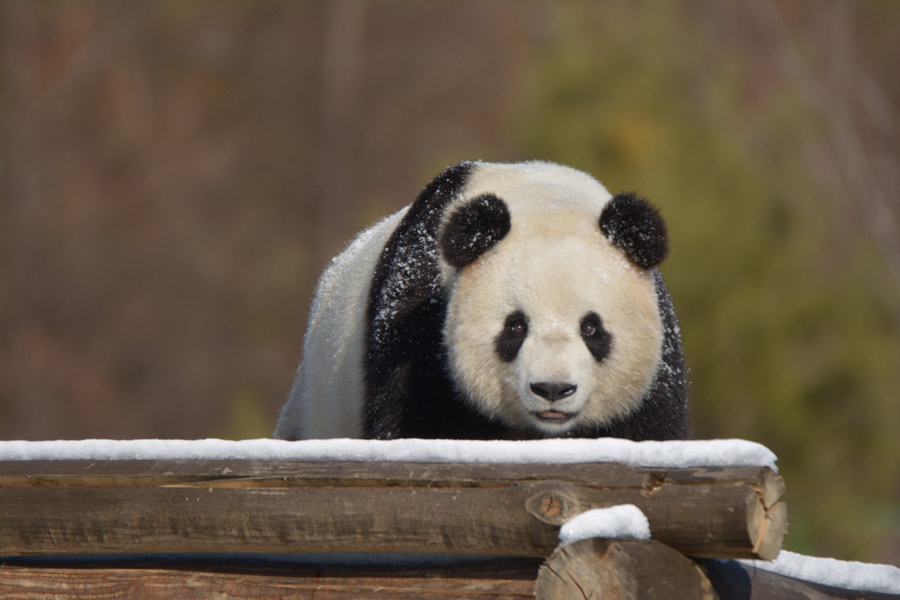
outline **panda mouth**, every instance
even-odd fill
[[[572,419],[577,413],[567,413],[555,410],[547,410],[532,413],[542,421],[552,423],[564,423]]]

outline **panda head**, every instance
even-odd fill
[[[462,193],[447,209],[438,237],[447,302],[444,339],[453,380],[478,411],[516,428],[532,429],[549,436],[562,435],[577,428],[607,425],[635,410],[650,387],[660,362],[663,334],[652,270],[664,260],[667,250],[665,227],[655,208],[633,194],[610,195],[596,180],[576,170],[544,163],[520,165],[478,165]]]

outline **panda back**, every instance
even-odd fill
[[[282,410],[274,434],[276,438],[293,439],[360,437],[364,398],[363,356],[368,296],[374,269],[385,244],[407,211],[408,207],[384,219],[358,235],[345,250],[333,259],[320,278],[310,312],[303,348],[303,360],[297,370],[288,401]]]

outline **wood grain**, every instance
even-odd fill
[[[632,502],[647,514],[653,538],[693,556],[771,558],[780,548],[785,526],[782,481],[767,467],[664,469],[636,468],[613,463],[553,465],[535,464],[522,465],[253,461],[13,461],[0,463],[0,555],[85,553],[234,552],[393,552],[469,554],[503,556],[548,556],[557,544],[558,525],[585,510]]]
[[[139,564],[116,568],[106,565],[84,566],[0,566],[0,597],[24,600],[43,600],[47,598],[68,598],[80,600],[113,600],[117,599],[166,600],[205,598],[229,598],[238,600],[315,598],[319,600],[394,598],[402,600],[468,598],[492,600],[534,598],[534,584],[539,562],[533,559],[523,559],[516,561],[497,561],[415,568],[394,566],[368,567],[286,566],[279,568],[252,566],[196,564],[167,565]]]
[[[653,540],[643,541],[588,539],[557,548],[540,569],[536,584],[536,597],[558,600],[582,600],[590,598],[606,600],[716,600],[716,594],[707,578],[694,562],[667,546]]]

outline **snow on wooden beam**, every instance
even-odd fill
[[[799,562],[813,566],[804,573],[779,572],[782,557],[772,566],[748,564],[755,561],[744,561],[705,559],[698,561],[717,593],[720,599],[735,598],[745,600],[849,600],[897,600],[900,596],[900,570],[892,566],[840,561],[793,555],[791,562]],[[830,563],[823,570],[819,564],[823,561]],[[856,576],[845,577],[854,572]]]
[[[786,526],[786,510],[781,498],[784,488],[780,478],[767,466],[665,468],[628,466],[616,463],[558,464],[508,464],[391,462],[345,462],[274,460],[17,460],[0,462],[0,556],[61,554],[124,553],[321,553],[349,552],[434,553],[547,557],[557,545],[560,524],[589,509],[622,504],[635,504],[648,517],[652,538],[690,556],[772,558],[779,552]]]

